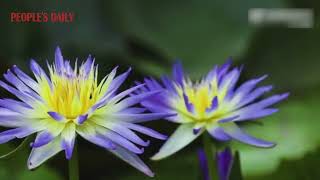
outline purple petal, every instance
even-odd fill
[[[38,64],[35,60],[31,59],[30,64],[30,68],[36,77],[40,79],[43,77],[45,78],[51,89],[52,89],[52,83],[49,78],[46,74],[45,72]]]
[[[176,90],[172,82],[167,76],[163,76],[161,79],[164,86],[165,86],[166,90],[170,91],[171,92],[176,93]]]
[[[5,108],[0,108],[0,126],[7,127],[20,127],[26,125],[28,122],[23,115],[20,114],[12,111]]]
[[[206,81],[209,82],[213,81],[216,77],[217,79],[218,73],[218,68],[216,65],[208,74],[206,77]]]
[[[195,135],[199,133],[202,129],[203,128],[195,128],[194,127],[193,132]]]
[[[271,84],[270,86],[263,86],[256,89],[250,93],[246,96],[243,97],[242,99],[243,99],[237,106],[237,108],[242,107],[253,101],[265,93],[270,91],[272,88]]]
[[[98,133],[103,137],[105,137],[109,139],[115,143],[122,146],[123,147],[132,152],[138,154],[142,154],[144,152],[143,148],[141,149],[139,148],[134,144],[125,138],[118,134],[105,128],[102,128],[102,127],[98,129]]]
[[[244,109],[239,111],[240,116],[232,121],[235,121],[233,122],[240,121],[253,120],[267,116],[268,116],[274,113],[278,112],[278,109],[272,108],[262,109],[259,107],[251,107],[253,108]]]
[[[194,113],[194,107],[192,103],[190,103],[188,98],[186,94],[184,93],[183,92],[183,97],[185,105],[186,109],[187,107],[188,112]]]
[[[274,95],[272,96],[263,100],[258,102],[251,105],[249,106],[258,106],[264,108],[265,108],[276,103],[285,99],[289,96],[289,93],[282,93],[284,94]]]
[[[31,134],[32,134],[38,130],[30,128],[24,127],[20,127],[18,128],[12,129],[4,131],[0,133],[0,144],[6,143],[7,142],[15,138],[23,138]]]
[[[219,78],[223,76],[228,70],[232,63],[232,61],[231,57],[229,58],[228,58],[226,62],[220,67],[219,66],[218,72],[218,76]]]
[[[174,64],[173,69],[173,77],[176,82],[182,87],[185,85],[183,85],[184,83],[183,84],[184,78],[184,74],[182,66],[183,65],[179,62],[178,62]]]
[[[170,103],[165,101],[167,100],[163,98],[162,100],[157,101],[158,98],[161,98],[159,97],[157,97],[157,99],[154,95],[153,97],[149,98],[146,100],[141,102],[141,104],[142,106],[147,108],[148,110],[152,112],[156,112],[159,113],[159,112],[171,114],[176,112],[175,111],[169,104]],[[169,117],[165,119],[172,118],[170,117]]]
[[[61,139],[59,138],[57,138],[48,144],[37,148],[33,148],[29,157],[28,162],[28,169],[33,169],[39,166],[44,162],[62,150],[60,143]]]
[[[131,68],[129,68],[126,72],[118,76],[111,82],[107,92],[106,95],[110,93],[112,94],[115,93],[122,84],[126,79],[131,71]]]
[[[111,99],[109,101],[113,103],[116,103],[117,102],[131,93],[144,86],[144,84],[140,84],[140,85],[135,86],[128,89],[122,92],[115,96]]]
[[[228,180],[230,175],[233,161],[232,153],[230,149],[231,148],[227,148],[222,151],[217,153],[216,157],[217,159],[217,164],[218,170],[219,180]]]
[[[120,114],[115,114],[111,116],[114,120],[115,119],[128,122],[137,123],[145,122],[153,120],[158,120],[166,118],[170,116],[177,115],[174,113],[175,114],[161,113],[151,113],[133,114],[122,114],[118,113]]]
[[[244,83],[238,88],[236,89],[235,93],[235,97],[232,98],[237,99],[239,100],[239,101],[243,99],[252,89],[254,89],[257,84],[262,81],[268,77],[269,76],[265,75],[264,76],[254,79],[249,80]]]
[[[104,126],[107,128],[117,133],[126,138],[134,143],[135,143],[142,146],[148,146],[150,142],[151,141],[144,141],[132,131],[128,128],[124,126],[119,123],[114,122],[110,121],[109,121],[105,124],[108,126]]]
[[[64,70],[64,62],[63,57],[61,51],[59,47],[56,47],[55,54],[55,61],[56,71],[59,73],[63,72],[62,71],[63,68]]]
[[[66,159],[70,160],[72,156],[73,151],[75,142],[74,138],[73,141],[69,142],[65,140],[62,140],[61,145],[62,149],[66,150],[65,151],[65,153]]]
[[[138,132],[149,136],[154,138],[163,140],[167,139],[167,136],[159,133],[151,129],[137,124],[121,122],[122,125],[128,128]]]
[[[11,99],[0,99],[0,106],[10,110],[14,112],[22,113],[22,114],[27,112],[31,110],[32,108],[28,105],[22,102]]]
[[[150,79],[144,78],[144,81],[150,91],[153,91],[158,90],[163,88],[153,79],[151,77]]]
[[[146,108],[130,107],[132,108],[128,108],[121,111],[118,113],[129,114],[137,114],[142,113],[146,111]]]
[[[21,81],[22,81],[28,86],[34,90],[34,91],[39,92],[39,86],[36,81],[34,81],[31,77],[26,74],[15,65],[14,65],[12,69],[13,69],[13,70]]]
[[[89,75],[92,68],[93,62],[91,55],[89,55],[86,61],[83,66],[84,68],[84,73],[87,77]]]
[[[14,86],[19,90],[24,92],[24,91],[32,93],[32,91],[35,95],[34,91],[33,91],[27,86],[19,79],[9,70],[8,69],[7,73],[4,74],[4,78],[10,83]]]
[[[82,115],[78,116],[76,122],[77,120],[77,123],[81,125],[82,124],[88,119],[88,114],[84,114],[86,115]]]
[[[219,86],[219,90],[222,89],[227,89],[229,91],[234,89],[234,87],[238,80],[240,75],[240,70],[238,68],[234,68],[232,71],[222,77],[221,82],[221,84]]]
[[[114,106],[115,109],[119,108],[123,109],[131,106],[141,102],[141,101],[146,100],[146,99],[156,95],[157,94],[161,92],[162,91],[150,91],[152,92],[148,92],[133,96],[127,98],[123,100]]]
[[[52,118],[58,121],[62,121],[65,120],[65,117],[62,115],[56,112],[50,111],[51,112],[47,112]]]
[[[28,105],[32,107],[33,104],[35,100],[33,98],[26,94],[22,92],[21,92],[5,83],[6,82],[0,81],[0,86],[7,90],[7,91],[11,93],[21,100],[28,104]]]
[[[148,166],[144,164],[142,160],[135,154],[129,151],[124,148],[120,147],[122,146],[118,146],[114,149],[112,150],[108,150],[111,152],[121,159],[129,164],[142,172],[147,175],[151,177],[155,176],[154,175],[154,173],[150,170]]]
[[[66,158],[70,160],[72,156],[72,154],[74,147],[76,135],[76,125],[73,123],[68,123],[70,124],[66,124],[62,132],[61,133],[62,142],[61,143],[62,149],[66,150],[65,151],[65,154]]]
[[[197,153],[198,155],[199,163],[202,174],[203,180],[210,180],[209,173],[208,163],[207,160],[204,150],[201,148],[199,149],[198,149]]]
[[[208,130],[209,134],[214,138],[220,141],[227,141],[231,139],[231,137],[227,134],[225,132],[223,129],[224,128],[218,127],[213,127],[209,129]]]
[[[47,131],[43,131],[39,133],[38,134],[34,142],[32,143],[32,147],[37,148],[41,146],[45,145],[52,141],[55,137],[53,134]]]
[[[208,113],[212,112],[217,109],[218,105],[218,97],[216,96],[212,99],[211,106],[210,107],[206,109],[207,114]]]
[[[77,130],[78,134],[88,141],[97,145],[104,148],[109,149],[115,149],[116,147],[116,146],[111,140],[107,138],[97,134],[95,131],[92,126],[88,125],[88,123],[86,123],[81,126],[86,126],[83,128],[77,128]],[[92,129],[90,131],[86,130],[88,129]]]
[[[240,141],[240,142],[255,146],[260,147],[269,148],[275,146],[275,144],[271,142],[265,141],[251,136],[245,133],[236,125],[235,124],[233,125],[230,124],[228,127],[224,128],[224,131],[231,137],[236,140]]]
[[[235,120],[240,116],[238,115],[235,116],[227,117],[217,121],[219,122],[217,123],[224,123],[229,122]]]

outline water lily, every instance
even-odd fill
[[[76,61],[72,68],[71,62],[64,59],[58,47],[55,52],[55,61],[52,65],[48,64],[49,75],[39,66],[35,60],[31,60],[30,67],[35,77],[36,78],[32,78],[21,70],[15,65],[5,73],[4,77],[7,82],[0,81],[0,86],[16,96],[20,100],[7,98],[0,99],[0,126],[10,128],[0,133],[0,143],[5,143],[16,138],[23,138],[35,133],[37,134],[35,140],[31,144],[32,150],[28,162],[28,168],[33,169],[37,167],[54,155],[63,150],[67,159],[71,158],[77,135],[91,142],[108,150],[117,156],[149,176],[153,176],[152,172],[142,161],[137,155],[143,153],[145,147],[149,145],[149,141],[142,140],[136,133],[137,132],[159,139],[165,139],[165,136],[153,130],[136,123],[139,123],[160,118],[165,117],[167,113],[145,113],[145,108],[141,108],[135,106],[145,99],[156,95],[160,91],[151,91],[143,94],[132,96],[127,96],[145,85],[138,85],[122,92],[118,93],[118,89],[128,76],[130,69],[126,72],[120,75],[116,76],[117,67],[115,68],[98,83],[98,67],[94,62],[93,58],[89,56],[86,61],[79,66]]]
[[[241,73],[242,67],[235,67],[231,69],[231,60],[221,66],[215,66],[205,77],[198,81],[194,82],[184,74],[181,63],[174,64],[172,79],[164,75],[160,82],[152,78],[146,78],[143,82],[147,85],[134,93],[136,94],[150,92],[161,89],[163,92],[141,102],[142,105],[151,111],[157,113],[176,113],[176,115],[168,117],[165,119],[180,124],[177,129],[159,150],[160,151],[151,158],[155,161],[169,156],[185,147],[203,133],[207,132],[215,139],[219,141],[227,141],[232,139],[255,146],[262,147],[273,147],[274,143],[259,139],[249,135],[240,128],[239,122],[246,121],[250,121],[271,115],[279,110],[270,106],[288,97],[288,93],[272,95],[266,98],[261,97],[272,89],[272,85],[257,87],[257,84],[266,78],[266,75],[250,80],[238,85],[238,81]]]

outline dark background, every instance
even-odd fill
[[[99,74],[107,74],[115,65],[120,65],[120,71],[124,71],[129,67],[133,67],[133,72],[123,88],[132,86],[134,80],[142,80],[144,76],[158,76],[170,72],[172,63],[179,57],[190,76],[195,79],[206,74],[214,65],[223,63],[228,57],[232,57],[236,65],[245,65],[241,81],[264,74],[270,74],[265,83],[274,85],[274,92],[292,92],[288,100],[278,105],[280,112],[261,121],[263,125],[247,125],[247,130],[258,137],[277,142],[275,149],[260,149],[232,142],[232,147],[240,151],[243,172],[246,178],[254,180],[282,179],[320,179],[319,165],[320,161],[320,118],[320,58],[319,54],[320,36],[318,11],[320,6],[319,0],[274,0],[262,1],[252,0],[232,1],[194,0],[150,1],[146,0],[136,1],[129,0],[93,1],[77,1],[0,1],[0,72],[4,72],[14,64],[30,74],[29,65],[30,57],[35,59],[44,66],[46,60],[53,62],[55,46],[59,45],[63,51],[64,57],[73,61],[77,58],[84,61],[88,54],[94,55],[100,68]],[[98,179],[119,180],[150,179],[104,150],[79,138],[80,172],[81,179]],[[156,152],[162,142],[157,140],[152,140],[152,144],[142,157],[156,174],[155,179],[163,180],[174,179],[194,180],[199,178],[199,172],[196,150],[202,142],[196,142],[166,160],[152,163],[148,158]],[[39,180],[55,180],[67,178],[67,163],[62,152],[34,171],[27,171],[26,162],[30,149],[24,149],[8,160],[0,160],[0,179]],[[297,29],[280,26],[270,26],[256,27],[248,23],[248,9],[259,8],[313,8],[315,15],[314,29]],[[61,24],[47,23],[10,23],[10,15],[12,11],[29,12],[67,12],[74,12],[76,16],[74,22]],[[159,121],[145,124],[163,133],[171,134],[178,125],[163,121]],[[0,152],[3,154],[18,145],[20,141],[0,145]],[[10,96],[5,91],[1,90],[2,96]]]

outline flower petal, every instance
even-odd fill
[[[232,98],[231,102],[235,105],[239,103],[244,100],[245,100],[244,98],[250,93],[252,89],[254,89],[257,84],[267,78],[267,75],[265,75],[258,78],[249,80],[245,82],[238,88],[236,90],[233,97]]]
[[[0,80],[0,86],[7,90],[7,91],[11,93],[21,100],[28,104],[28,105],[32,107],[32,106],[35,102],[35,99],[31,97],[27,94],[20,91],[19,91],[11,86]]]
[[[54,120],[60,121],[64,121],[65,119],[66,118],[62,115],[56,112],[50,111],[46,113],[48,113]]]
[[[167,136],[155,131],[151,129],[137,124],[122,122],[120,122],[120,124],[128,128],[138,132],[149,136],[154,138],[163,140],[167,139]]]
[[[224,126],[224,131],[231,137],[236,140],[240,141],[240,142],[255,146],[259,147],[263,147],[267,148],[274,147],[275,145],[274,143],[259,139],[251,136],[242,131],[236,124],[232,123],[228,123],[228,125]]]
[[[182,69],[182,64],[179,62],[178,62],[174,64],[173,69],[173,77],[176,82],[182,87],[183,87],[184,76],[183,67]]]
[[[143,153],[144,149],[143,148],[141,149],[139,148],[134,144],[125,138],[118,134],[101,126],[100,127],[96,127],[98,133],[117,144],[120,145],[130,151],[134,153],[139,154]]]
[[[209,173],[207,158],[205,153],[203,149],[201,148],[202,149],[198,149],[197,153],[198,155],[199,163],[202,174],[203,180],[210,180]]]
[[[118,145],[117,145],[115,149],[111,150],[108,150],[111,152],[121,159],[129,164],[142,172],[147,175],[153,178],[154,174],[150,169],[137,155]]]
[[[128,128],[127,127],[122,125],[121,123],[117,123],[116,121],[103,121],[103,123],[97,123],[117,133],[131,141],[142,146],[148,146],[150,142],[148,141],[144,141],[132,131]]]
[[[171,155],[180,150],[186,146],[199,136],[201,133],[202,135],[203,129],[200,133],[194,134],[193,131],[194,125],[189,123],[187,124],[183,124],[179,126],[177,130],[173,133],[165,143],[160,149],[158,153],[157,153],[152,157],[150,158],[153,160],[159,160],[167,157]]]
[[[17,113],[23,114],[30,111],[31,110],[33,109],[28,105],[27,104],[20,101],[15,100],[11,99],[0,99],[0,106],[10,110],[14,112],[19,112]]]
[[[86,121],[83,125],[79,126],[77,126],[76,131],[78,134],[88,141],[93,143],[104,148],[109,149],[113,149],[116,147],[114,143],[109,139],[98,134],[93,126],[87,122]]]
[[[35,140],[32,144],[32,147],[38,148],[39,147],[47,144],[57,137],[62,131],[65,126],[63,123],[58,123],[60,122],[53,121],[49,119],[45,126],[46,129],[38,133],[38,134]]]
[[[225,131],[223,130],[224,129],[218,126],[210,126],[212,127],[207,127],[207,130],[210,135],[214,138],[220,141],[227,141],[231,139],[231,138],[227,133],[226,135]]]
[[[113,107],[113,108],[117,110],[121,110],[136,104],[141,102],[142,101],[155,95],[161,92],[162,91],[150,91],[152,92],[148,92],[137,95],[132,96],[125,99],[120,102]]]
[[[60,144],[61,138],[59,137],[57,138],[56,138],[48,144],[40,147],[38,148],[33,148],[29,157],[28,162],[28,167],[29,169],[33,169],[37,167],[50,158],[62,150],[62,148]]]
[[[15,138],[23,138],[38,131],[38,129],[27,127],[21,127],[17,128],[4,131],[0,133],[0,144],[6,143],[7,142]]]
[[[68,123],[63,130],[61,134],[62,141],[61,144],[62,147],[65,151],[65,155],[67,159],[71,159],[74,146],[75,142],[76,134],[76,128],[74,123]]]
[[[223,151],[217,152],[216,156],[217,160],[217,164],[218,170],[219,180],[228,180],[230,175],[233,161],[232,153],[230,149],[231,148],[225,148]]]
[[[0,126],[7,127],[19,127],[27,125],[29,119],[24,118],[22,115],[16,112],[12,112],[12,111],[5,108],[0,108]]]
[[[88,118],[88,114],[84,114],[86,115],[81,115],[77,117],[76,122],[79,126],[80,125],[84,123]]]
[[[14,65],[12,69],[13,69],[13,70],[21,81],[22,81],[28,86],[34,90],[35,92],[39,92],[39,87],[38,83],[29,76],[26,74],[15,65]]]
[[[64,62],[63,57],[61,51],[59,47],[56,47],[55,54],[55,63],[56,71],[60,74],[64,68]]]
[[[241,99],[240,103],[235,107],[238,108],[242,107],[253,101],[264,94],[264,93],[269,92],[272,88],[272,86],[270,85],[268,86],[263,86],[258,88],[254,90],[246,96],[244,96],[242,100]]]
[[[113,80],[110,84],[107,92],[106,95],[108,94],[110,95],[114,94],[126,79],[131,71],[131,68],[129,68],[125,73],[121,74],[114,79]]]

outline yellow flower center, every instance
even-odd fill
[[[226,90],[218,91],[216,84],[211,84],[209,89],[209,84],[199,84],[195,86],[190,84],[185,86],[184,91],[178,87],[178,92],[180,97],[176,104],[176,108],[181,115],[185,117],[194,122],[211,122],[219,120],[228,113],[229,109],[226,103],[222,104],[224,98],[226,94]],[[194,113],[189,112],[185,104],[183,97],[183,91],[188,98],[189,102],[193,105],[194,109]],[[209,113],[207,111],[212,105],[212,101],[216,96],[218,99],[218,105],[213,112]]]
[[[98,85],[97,78],[97,68],[92,66],[89,74],[84,74],[84,70],[81,66],[78,74],[76,67],[72,75],[60,74],[55,71],[52,67],[49,67],[50,73],[51,87],[45,77],[41,77],[38,81],[41,88],[40,94],[47,104],[48,111],[53,111],[58,113],[70,120],[76,119],[79,115],[83,115],[87,113],[89,109],[101,99],[104,94],[107,90],[114,75],[110,75],[106,81],[106,76]]]

